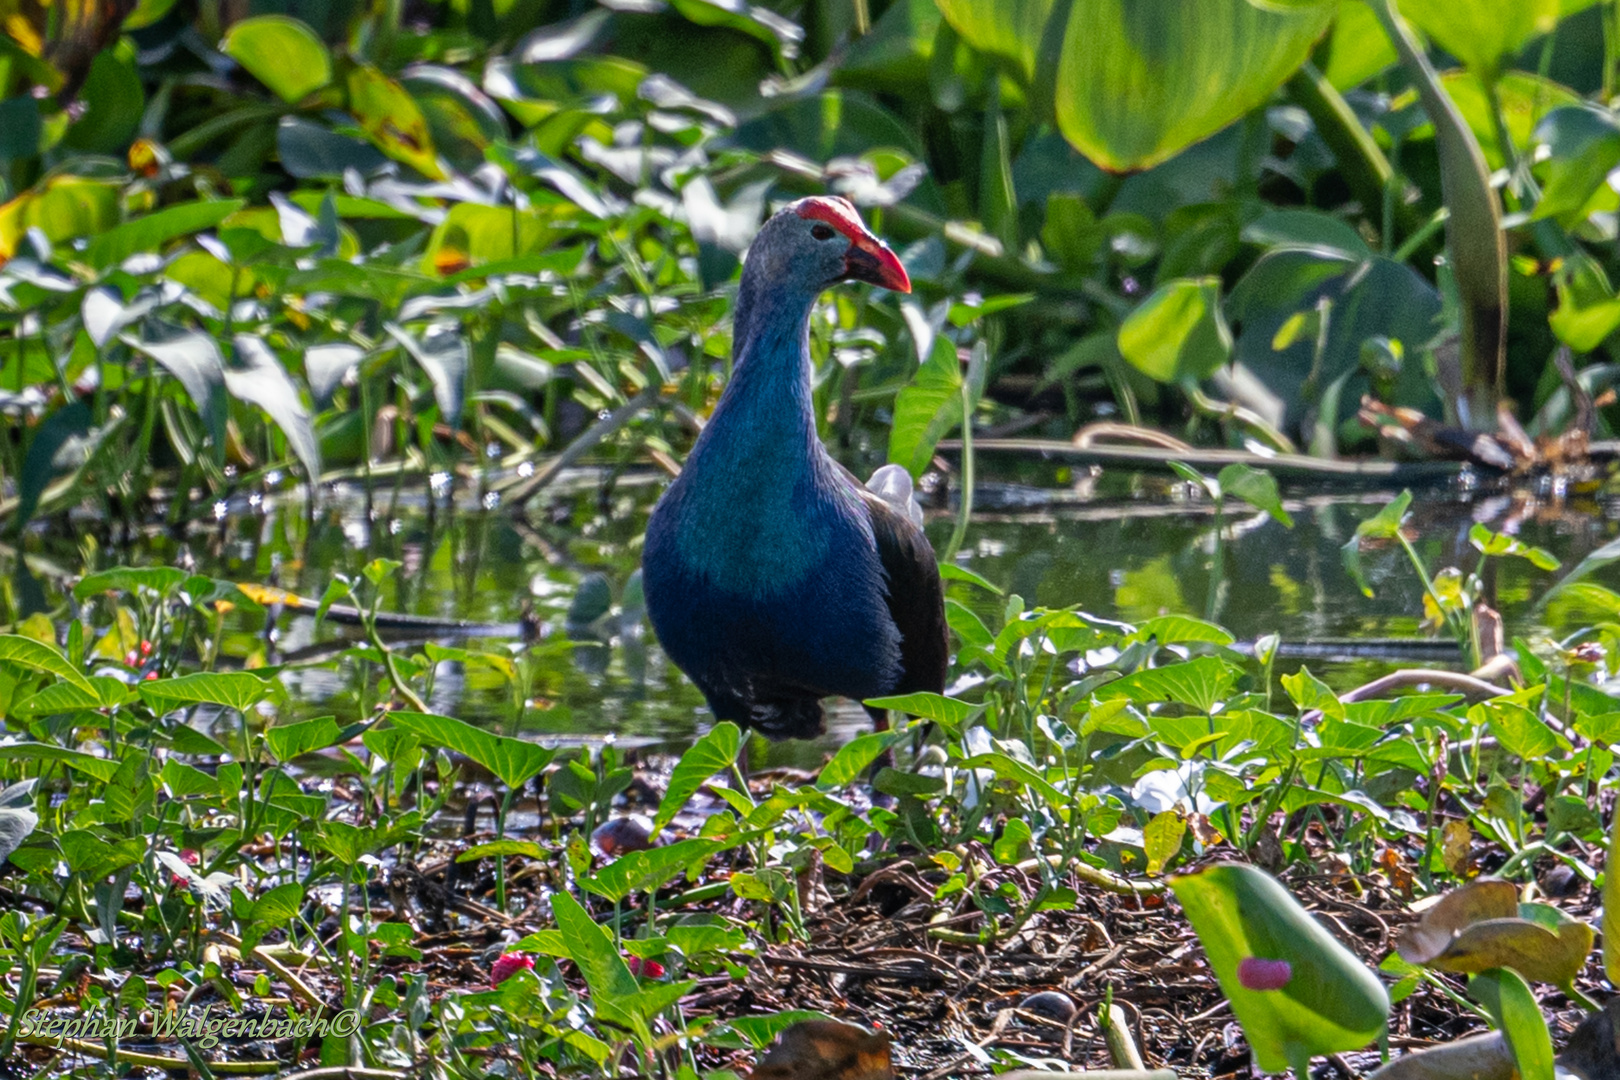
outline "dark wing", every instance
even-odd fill
[[[899,694],[923,691],[943,694],[949,658],[948,630],[943,607],[943,590],[935,555],[923,531],[845,470],[870,514],[880,560],[887,579],[887,607],[901,635],[902,676],[893,693]]]

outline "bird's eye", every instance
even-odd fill
[[[824,241],[832,239],[836,232],[830,227],[824,224],[815,224],[811,230],[811,235],[816,239],[820,241]]]

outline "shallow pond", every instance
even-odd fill
[[[521,690],[491,669],[440,663],[428,700],[434,710],[561,742],[604,738],[680,747],[711,723],[700,696],[660,655],[637,611],[618,607],[638,559],[641,530],[663,481],[660,474],[575,472],[522,515],[509,513],[483,492],[437,486],[375,493],[372,527],[359,489],[330,490],[312,521],[290,490],[242,495],[215,506],[216,520],[175,535],[154,530],[109,548],[85,517],[35,526],[12,547],[0,547],[0,568],[18,610],[64,611],[67,578],[82,568],[194,560],[198,572],[242,582],[270,583],[319,599],[335,573],[353,575],[376,556],[399,560],[383,609],[446,619],[505,625],[456,643],[520,656]],[[1302,663],[1343,689],[1397,665],[1457,666],[1444,646],[1345,645],[1351,641],[1421,638],[1422,586],[1397,546],[1365,552],[1363,560],[1375,597],[1363,597],[1341,565],[1340,548],[1358,523],[1392,498],[1392,491],[1321,492],[1296,484],[1283,490],[1293,529],[1241,506],[1223,515],[1184,484],[1138,473],[1073,471],[1052,463],[1025,462],[1015,476],[994,476],[979,488],[975,518],[958,561],[1029,603],[1078,605],[1097,615],[1135,621],[1167,612],[1219,621],[1245,642],[1274,631],[1294,653],[1284,666]],[[1496,561],[1492,585],[1510,637],[1565,632],[1594,613],[1538,603],[1556,581],[1589,553],[1620,534],[1620,495],[1606,489],[1574,501],[1552,502],[1543,493],[1485,494],[1455,483],[1418,491],[1408,531],[1430,568],[1476,565],[1467,530],[1478,521],[1555,552],[1565,568],[1549,574],[1513,558]],[[376,669],[338,653],[358,636],[357,628],[284,615],[268,640],[262,613],[233,614],[221,653],[226,663],[283,663],[297,713],[353,719],[374,701]],[[775,763],[812,765],[827,747],[862,729],[867,718],[853,705],[832,709],[825,741],[781,748],[770,756]],[[968,585],[951,584],[952,595],[989,616],[1004,602]],[[528,607],[543,622],[540,643],[525,649],[513,627]],[[951,533],[951,512],[930,512],[929,535],[942,547]]]

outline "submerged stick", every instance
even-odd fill
[[[658,401],[662,394],[662,388],[654,386],[648,388],[602,418],[577,437],[543,469],[532,476],[518,481],[503,492],[503,498],[516,505],[523,505],[552,482],[560,473],[609,436],[621,429],[642,410]]]

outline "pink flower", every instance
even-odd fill
[[[666,972],[665,966],[654,960],[631,956],[627,960],[627,964],[632,974],[641,977],[652,979],[662,978]]]
[[[1256,957],[1246,957],[1238,965],[1238,978],[1241,985],[1250,991],[1265,991],[1282,989],[1290,981],[1292,973],[1291,965],[1288,961],[1267,959]]]
[[[532,958],[520,953],[502,953],[493,964],[491,971],[491,983],[492,987],[498,986],[519,970],[532,970],[535,966]]]

